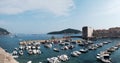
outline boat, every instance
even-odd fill
[[[58,56],[58,59],[62,61],[64,61],[64,62],[69,60],[69,57],[65,54]]]
[[[18,58],[20,56],[16,55],[12,55],[13,58]]]
[[[68,50],[69,49],[68,46],[64,46],[60,48],[63,50]]]
[[[69,45],[68,48],[71,49],[75,48],[75,46],[73,45]]]
[[[36,52],[37,54],[41,54],[41,51],[37,49]]]
[[[35,47],[38,49],[40,49],[40,46]]]
[[[59,61],[58,57],[53,57],[51,58],[47,58],[48,63],[60,63],[60,59]]]
[[[88,49],[80,49],[80,52],[84,53],[88,52]]]
[[[34,46],[32,46],[32,49],[36,49],[36,47]]]
[[[50,48],[52,47],[52,44],[45,44],[45,47]]]
[[[97,54],[96,58],[104,63],[111,63],[111,58],[109,56],[111,55],[107,54],[106,54],[103,52],[99,54]]]
[[[28,61],[27,63],[32,63],[32,61]]]
[[[15,49],[12,53],[12,57],[14,58],[18,58],[19,56],[18,57],[18,53]]]
[[[76,57],[80,55],[82,53],[78,51],[74,51],[70,54],[75,57]]]
[[[17,48],[15,48],[15,50],[20,50]]]
[[[28,55],[29,53],[30,55],[34,53],[33,52],[30,48],[28,51]]]
[[[18,53],[15,49],[12,54],[13,55],[17,55]]]
[[[79,46],[82,46],[86,45],[82,42],[78,43]]]
[[[58,52],[61,51],[57,48],[53,48],[54,51]]]
[[[41,62],[40,62],[38,63],[43,63]]]
[[[103,46],[103,43],[99,43],[98,46],[101,47]]]
[[[21,51],[20,49],[19,54],[22,55],[24,54],[22,49]]]
[[[107,50],[109,52],[114,52],[117,48],[116,47],[112,47]]]
[[[20,45],[22,46],[19,46],[19,49],[22,50],[24,49],[24,46]]]
[[[103,44],[108,44],[110,42],[103,42]]]
[[[33,54],[37,54],[37,50],[35,49],[31,50],[33,51]]]

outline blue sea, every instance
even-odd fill
[[[46,48],[42,45],[41,44],[41,49],[40,49],[42,52],[42,54],[38,55],[28,55],[25,51],[23,56],[19,56],[16,60],[20,62],[18,63],[27,63],[27,61],[32,61],[32,63],[37,63],[41,62],[43,63],[47,63],[47,58],[55,57],[62,54],[66,54],[70,57],[69,61],[63,62],[60,63],[102,63],[96,59],[96,54],[100,52],[101,51],[107,50],[106,49],[116,45],[119,41],[120,43],[120,38],[105,38],[103,39],[98,39],[92,42],[97,43],[98,43],[106,41],[112,41],[112,43],[107,44],[102,47],[97,49],[98,50],[90,50],[89,52],[79,55],[81,56],[75,57],[71,57],[71,52],[77,50],[79,50],[83,47],[78,45],[79,44],[75,44],[74,43],[75,47],[74,49],[66,50],[60,50],[60,52],[57,52],[53,51],[53,48]],[[11,52],[15,49],[13,48],[19,47],[19,42],[25,40],[38,40],[49,39],[52,37],[50,36],[55,36],[57,38],[61,38],[65,35],[55,35],[39,34],[18,34],[16,35],[0,36],[0,47],[4,48],[5,49],[10,53],[13,53]],[[112,63],[120,63],[120,49],[116,50],[115,52],[113,52],[111,56],[110,56],[112,60]],[[54,44],[53,47],[60,47],[58,48],[62,47],[58,45],[59,44]],[[73,40],[82,40],[79,38],[73,38]]]

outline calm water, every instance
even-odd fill
[[[20,57],[17,59],[15,59],[21,63],[25,63],[30,60],[33,62],[31,63],[38,63],[40,62],[47,63],[47,58],[54,57],[55,55],[55,57],[62,54],[67,54],[70,58],[70,60],[66,62],[61,62],[64,63],[102,63],[100,62],[96,59],[96,54],[100,52],[101,51],[107,50],[106,49],[111,47],[112,46],[113,46],[119,42],[120,42],[120,38],[115,38],[113,39],[99,39],[95,41],[92,42],[97,43],[98,43],[110,40],[112,41],[112,43],[107,44],[102,47],[97,49],[98,50],[92,50],[87,53],[83,54],[79,55],[81,56],[75,57],[71,57],[70,53],[75,50],[78,50],[82,48],[83,47],[81,47],[76,44],[74,44],[75,46],[75,48],[71,50],[60,50],[60,52],[54,52],[52,48],[49,49],[44,47],[45,46],[41,45],[41,49],[40,49],[43,53],[40,55],[29,55],[25,52],[26,53],[22,56],[18,56]],[[10,36],[0,36],[0,47],[3,47],[1,48],[7,49],[7,50],[10,54],[14,49],[14,48],[19,46],[19,42],[23,40],[31,40],[46,39],[51,39],[49,38],[53,35],[40,34],[41,35],[17,35],[16,37]],[[111,56],[112,60],[113,63],[120,63],[120,49],[119,49],[113,53],[112,54]],[[63,35],[54,35],[55,37],[59,38],[65,36]],[[61,47],[57,44],[54,44],[53,48],[54,47]]]

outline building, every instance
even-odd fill
[[[93,36],[98,38],[111,37],[109,38],[116,37],[120,37],[120,27],[113,27],[115,28],[104,29],[94,30],[93,35]]]
[[[82,28],[82,35],[83,39],[88,39],[93,37],[93,29],[90,27],[89,27],[86,26]]]

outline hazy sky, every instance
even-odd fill
[[[13,33],[38,33],[36,34],[46,33],[48,32],[60,30],[68,28],[72,28],[80,30],[84,26],[89,26],[95,29],[107,28],[114,27],[119,27],[120,23],[120,0],[0,0],[0,27],[4,28]]]

